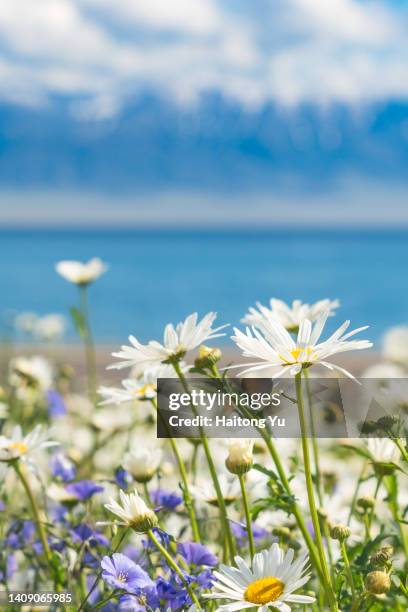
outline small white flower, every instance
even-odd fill
[[[257,302],[257,309],[253,307],[249,308],[249,311],[242,320],[242,323],[257,327],[262,330],[265,320],[272,318],[276,320],[289,331],[297,331],[300,325],[305,318],[312,322],[316,321],[322,314],[329,312],[329,315],[334,315],[334,309],[339,308],[339,300],[334,300],[324,299],[312,304],[303,303],[299,300],[294,300],[291,306],[280,300],[272,298],[270,301],[270,309]]]
[[[138,449],[134,449],[125,454],[122,464],[125,469],[130,473],[137,482],[142,482],[142,483],[150,481],[156,472],[160,464],[162,457],[162,453],[161,449],[155,449],[142,448]]]
[[[14,320],[14,325],[17,331],[30,334],[32,333],[38,320],[38,316],[34,313],[30,312],[24,312],[17,315]]]
[[[401,325],[390,328],[385,334],[383,340],[383,356],[387,359],[395,363],[408,366],[408,326],[404,325]]]
[[[136,490],[131,494],[125,494],[122,490],[119,492],[121,504],[111,498],[110,503],[105,504],[105,508],[118,517],[123,525],[127,526],[139,533],[144,533],[157,525],[157,518],[154,512],[150,509],[139,495]]]
[[[51,387],[53,379],[53,370],[51,365],[44,357],[35,355],[33,356],[23,357],[17,357],[11,360],[9,366],[10,371],[9,378],[10,384],[15,387],[26,386],[30,386],[34,385],[44,391]]]
[[[214,506],[218,506],[218,497],[213,482],[209,480],[198,480],[197,484],[191,486],[190,489],[194,496],[199,500]],[[240,488],[238,479],[222,473],[218,475],[218,479],[225,503],[228,505],[235,501],[240,496]]]
[[[314,602],[315,598],[308,596],[294,594],[294,592],[303,586],[309,580],[310,576],[307,572],[307,553],[303,553],[294,561],[294,552],[291,548],[285,553],[275,542],[269,550],[264,550],[254,556],[251,570],[241,557],[235,557],[236,567],[220,566],[220,571],[214,571],[214,576],[218,581],[213,586],[214,592],[203,596],[212,599],[232,600],[231,602],[217,607],[218,612],[234,612],[247,608],[258,607],[260,612],[266,612],[271,607],[276,608],[281,612],[290,612],[291,608],[287,603],[302,604],[309,604]]]
[[[161,363],[168,363],[173,359],[179,360],[187,352],[194,349],[204,342],[225,335],[217,333],[227,325],[212,329],[212,326],[216,317],[216,313],[210,312],[205,315],[201,321],[197,321],[198,317],[197,313],[193,313],[175,327],[171,324],[166,325],[162,344],[157,341],[151,341],[146,345],[141,344],[134,336],[129,336],[129,340],[132,346],[122,346],[121,351],[113,354],[113,356],[124,361],[120,363],[114,364],[109,368],[118,369],[134,366],[138,366],[153,367]]]
[[[370,455],[374,463],[397,463],[399,456],[399,451],[396,445],[393,441],[388,438],[368,438],[366,441],[367,448]]]
[[[23,434],[20,426],[13,427],[11,437],[0,436],[0,461],[8,462],[20,459],[24,460],[29,453],[39,449],[58,445],[58,442],[48,440],[50,432],[42,427],[41,425],[37,425],[30,433],[25,436]]]
[[[61,315],[52,313],[37,319],[33,329],[33,335],[41,340],[52,341],[60,338],[64,335],[66,327],[66,319]]]
[[[93,258],[85,263],[79,261],[65,260],[56,264],[56,270],[63,278],[72,283],[79,285],[86,285],[95,281],[107,270],[107,265],[99,258]]]
[[[281,377],[284,373],[293,376],[297,374],[304,368],[319,364],[331,370],[335,370],[352,378],[351,374],[339,366],[326,361],[329,356],[348,351],[365,349],[371,347],[372,343],[366,340],[349,340],[349,338],[366,329],[367,326],[359,328],[344,335],[351,321],[344,322],[326,341],[318,342],[330,312],[326,311],[324,314],[320,315],[314,325],[307,319],[303,320],[300,326],[296,342],[282,324],[272,318],[264,321],[262,335],[254,326],[251,331],[248,327],[245,334],[234,327],[235,335],[231,338],[242,349],[244,357],[254,357],[258,360],[250,363],[242,373],[265,369],[269,367],[277,367],[274,377]]]
[[[149,400],[154,399],[157,395],[157,378],[171,378],[175,376],[174,368],[170,365],[164,364],[145,370],[138,374],[140,367],[131,372],[136,378],[128,378],[121,381],[122,388],[101,386],[97,392],[104,398],[99,405],[104,405],[113,404],[118,405],[135,400]],[[179,363],[182,372],[186,371],[187,367],[183,362]]]

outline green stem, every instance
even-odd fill
[[[377,500],[378,494],[383,478],[381,474],[380,476],[378,476],[377,482],[374,494],[374,500]],[[368,517],[368,533],[370,533],[372,522],[374,515],[374,508],[372,508]]]
[[[365,598],[366,598],[368,594],[367,592],[363,592],[360,597],[357,598],[354,602],[351,609],[351,612],[359,612],[360,608],[361,610],[360,606]]]
[[[348,517],[347,524],[349,527],[355,508],[356,502],[361,485],[364,479],[365,472],[367,467],[367,462],[365,462],[362,469],[356,485],[351,503]]]
[[[240,484],[245,515],[247,528],[250,557],[252,561],[255,554],[254,538],[253,535],[251,518],[249,506],[248,497],[245,484],[245,479],[244,475],[238,475],[239,480]]]
[[[313,541],[303,518],[301,510],[294,500],[292,506],[292,511],[299,529],[307,546],[311,561],[317,572],[320,580],[323,581],[323,576],[318,555]],[[281,482],[285,490],[290,497],[294,498],[291,488],[278,452],[272,439],[264,428],[257,428],[266,445],[277,470]],[[211,368],[215,378],[219,380],[224,387],[226,383],[222,378],[217,367],[215,365]],[[252,416],[245,406],[239,405],[238,407],[243,414],[249,418]]]
[[[44,551],[45,557],[53,575],[55,575],[55,569],[52,563],[52,555],[47,538],[43,523],[40,516],[39,510],[27,478],[23,467],[18,460],[13,463],[14,469],[22,484],[27,495],[34,519],[37,525],[38,532]]]
[[[337,607],[335,597],[331,583],[330,576],[327,564],[316,506],[313,489],[313,483],[309,450],[303,400],[301,371],[295,377],[296,391],[299,420],[301,432],[302,447],[307,491],[311,517],[315,534],[315,539],[318,552],[323,575],[324,582],[323,583],[331,610],[336,611]]]
[[[318,446],[316,437],[316,433],[313,409],[312,396],[310,387],[310,383],[307,370],[305,370],[304,374],[306,385],[306,389],[308,401],[308,406],[310,422],[311,434],[313,456],[314,460],[315,474],[315,484],[320,506],[324,505],[323,504],[323,500],[321,488],[321,477],[319,455]]]
[[[405,557],[405,564],[408,560],[408,547],[407,536],[402,523],[399,515],[398,492],[398,481],[395,473],[388,478],[395,479],[394,486],[388,486],[387,480],[385,481],[387,490],[389,494],[390,500],[390,506],[393,518],[396,523],[397,523],[400,535],[400,538]]]
[[[401,440],[398,438],[392,437],[392,439],[400,451],[401,454],[403,458],[407,463],[408,461],[408,455],[407,451],[402,444]]]
[[[103,570],[101,569],[95,579],[90,589],[84,599],[83,599],[77,612],[81,612],[86,604],[89,598],[95,589],[102,575]],[[118,550],[128,532],[128,528],[126,528],[121,535],[116,543],[113,548],[112,553],[113,555]]]
[[[89,397],[92,402],[96,404],[97,396],[97,386],[96,363],[95,352],[92,335],[90,324],[88,304],[87,285],[83,284],[79,286],[80,308],[84,323],[84,342],[87,376]]]
[[[353,600],[355,597],[355,587],[353,577],[351,570],[346,547],[344,541],[341,541],[340,546],[346,573],[347,577],[352,593]]]
[[[147,533],[150,539],[166,560],[168,564],[178,575],[182,581],[193,602],[200,611],[202,609],[200,604],[196,596],[192,590],[190,586],[186,580],[184,574],[167,551],[158,540],[150,529]]]
[[[201,426],[199,427],[200,435],[204,451],[214,487],[217,497],[221,520],[226,538],[227,540],[231,563],[233,564],[236,552],[235,543],[228,518],[226,506],[219,482],[217,473],[210,449],[208,440]],[[179,378],[186,393],[190,393],[186,379],[180,368],[178,361],[174,360],[172,364]]]
[[[175,439],[169,436],[169,440],[174,456],[176,460],[183,485],[183,491],[184,501],[189,517],[194,541],[200,543],[201,539],[197,520],[189,486],[186,467]],[[165,420],[158,409],[156,398],[152,398],[151,402],[157,414],[158,418],[160,418],[165,428],[168,430],[167,424]]]

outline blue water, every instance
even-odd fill
[[[130,332],[145,340],[160,336],[165,322],[178,321],[194,310],[202,314],[211,309],[218,311],[220,323],[238,323],[248,307],[258,300],[265,303],[272,295],[289,301],[297,297],[308,302],[327,297],[340,299],[342,304],[339,319],[350,318],[355,326],[371,324],[370,337],[377,341],[387,326],[408,322],[408,233],[401,231],[279,231],[262,233],[189,231],[104,231],[5,230],[0,233],[0,269],[1,309],[4,321],[12,311],[58,312],[66,313],[76,299],[76,289],[57,275],[54,270],[55,263],[62,259],[86,259],[98,255],[110,265],[109,271],[92,286],[90,296],[95,337],[100,341],[124,341]],[[74,333],[71,328],[68,335],[72,340]]]

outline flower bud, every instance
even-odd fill
[[[366,575],[365,582],[365,587],[368,592],[372,594],[379,595],[383,594],[389,591],[391,587],[391,580],[388,574],[382,571],[375,570]]]
[[[199,349],[197,358],[195,360],[194,364],[196,368],[204,369],[209,368],[214,365],[220,360],[222,355],[221,350],[217,348],[213,348],[202,345]]]
[[[365,496],[360,498],[359,498],[356,503],[356,504],[359,508],[365,512],[368,510],[372,509],[375,507],[375,503],[376,503],[374,498],[370,496]]]
[[[337,524],[333,526],[332,526],[330,530],[330,535],[332,539],[342,542],[350,536],[351,532],[350,528],[345,525],[341,524]]]
[[[370,564],[374,566],[383,566],[387,564],[390,560],[394,552],[394,548],[390,545],[386,545],[381,548],[370,557]]]
[[[377,476],[385,476],[392,475],[395,471],[397,466],[392,463],[380,462],[374,462],[373,464],[374,470]]]
[[[229,454],[225,463],[228,470],[235,475],[242,475],[246,473],[251,469],[253,462],[253,440],[246,440],[236,439],[229,443]]]
[[[398,418],[394,415],[387,415],[378,419],[378,426],[382,429],[387,430],[385,431],[392,429],[393,426],[398,422]]]
[[[272,529],[272,534],[280,538],[285,541],[286,541],[290,538],[291,534],[290,530],[288,527],[282,526],[281,527],[277,527]]]

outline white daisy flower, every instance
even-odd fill
[[[11,437],[0,436],[0,461],[8,462],[20,459],[25,459],[28,454],[35,450],[58,445],[58,442],[48,440],[51,431],[44,429],[41,425],[37,425],[30,433],[25,436],[23,434],[20,426],[15,426],[12,431]]]
[[[312,304],[303,303],[299,300],[294,300],[291,306],[281,300],[271,298],[270,303],[270,308],[265,307],[261,303],[257,302],[257,308],[251,307],[241,322],[248,325],[257,327],[262,330],[265,320],[272,318],[276,320],[289,331],[293,332],[298,330],[300,325],[304,319],[308,319],[312,322],[316,321],[322,314],[329,312],[329,315],[334,315],[334,310],[340,306],[339,300],[334,300],[324,299]]]
[[[208,340],[220,337],[225,334],[217,333],[227,325],[212,329],[212,326],[216,317],[216,313],[210,312],[205,315],[201,321],[197,322],[198,317],[197,313],[193,313],[175,327],[171,324],[166,325],[164,332],[163,345],[157,341],[151,341],[146,345],[141,344],[134,336],[129,336],[129,340],[132,346],[122,346],[121,351],[113,354],[113,356],[124,361],[120,363],[114,364],[109,368],[118,369],[134,366],[140,366],[151,367],[161,363],[168,363],[175,359],[178,360],[184,356],[188,351],[192,350]]]
[[[44,391],[48,389],[52,386],[53,378],[53,369],[48,360],[41,356],[34,355],[25,357],[26,356],[17,357],[11,360],[9,366],[9,381],[11,385],[15,387],[28,386],[34,386]]]
[[[87,285],[98,279],[108,268],[106,264],[99,258],[93,258],[85,263],[79,261],[65,260],[56,264],[56,270],[65,280],[78,285]]]
[[[406,367],[408,366],[408,325],[400,325],[388,329],[383,338],[383,348],[382,352],[384,357],[390,361]]]
[[[264,321],[263,335],[256,328],[252,327],[252,332],[248,327],[245,334],[234,327],[235,334],[231,339],[242,349],[244,357],[255,357],[258,361],[247,363],[249,367],[239,374],[242,374],[272,367],[278,368],[273,377],[278,377],[284,374],[296,375],[304,368],[319,364],[331,370],[335,370],[350,377],[354,378],[348,371],[325,360],[330,356],[348,351],[365,349],[371,347],[372,343],[366,340],[348,340],[354,335],[366,329],[368,325],[344,334],[351,321],[344,322],[326,341],[318,342],[330,312],[326,311],[317,320],[313,326],[309,319],[304,319],[300,326],[296,342],[282,324],[272,318]]]
[[[111,497],[110,503],[105,504],[105,508],[118,517],[120,518],[121,524],[131,528],[138,533],[144,533],[157,525],[157,518],[154,512],[145,503],[136,490],[131,494],[125,494],[121,489],[119,493],[121,505]]]
[[[368,451],[374,463],[382,463],[386,464],[391,463],[397,463],[399,458],[399,451],[396,445],[393,441],[388,438],[369,438],[365,441],[367,446]]]
[[[136,449],[136,448],[125,454],[122,464],[125,469],[131,474],[136,481],[142,483],[150,481],[152,479],[158,468],[162,459],[162,452],[160,448],[151,449],[145,448]]]
[[[285,553],[275,542],[269,550],[264,550],[254,556],[251,570],[241,557],[235,557],[236,567],[220,566],[220,572],[214,570],[214,575],[218,581],[213,586],[214,592],[203,596],[212,599],[232,600],[231,602],[218,607],[217,612],[232,612],[253,607],[259,608],[259,612],[266,612],[271,606],[283,612],[290,612],[291,608],[287,603],[304,604],[314,603],[315,597],[294,594],[294,592],[303,586],[309,580],[310,576],[307,572],[307,553],[303,553],[294,561],[294,552],[291,548]]]
[[[66,329],[66,320],[64,316],[57,314],[51,313],[37,319],[33,329],[33,335],[41,340],[47,341],[51,341],[62,338]]]
[[[199,500],[214,506],[218,506],[218,497],[213,482],[208,479],[199,479],[196,484],[191,486],[190,489],[194,496]],[[234,502],[240,496],[240,488],[238,479],[224,473],[218,474],[218,479],[225,503],[228,505]]]
[[[113,404],[118,405],[123,403],[135,400],[149,400],[154,399],[157,395],[157,378],[172,378],[176,375],[174,369],[171,365],[164,364],[145,370],[138,374],[140,367],[135,369],[132,373],[136,377],[122,380],[122,388],[101,386],[97,392],[104,398],[99,405]],[[180,362],[180,369],[184,373],[188,368],[184,362]]]

